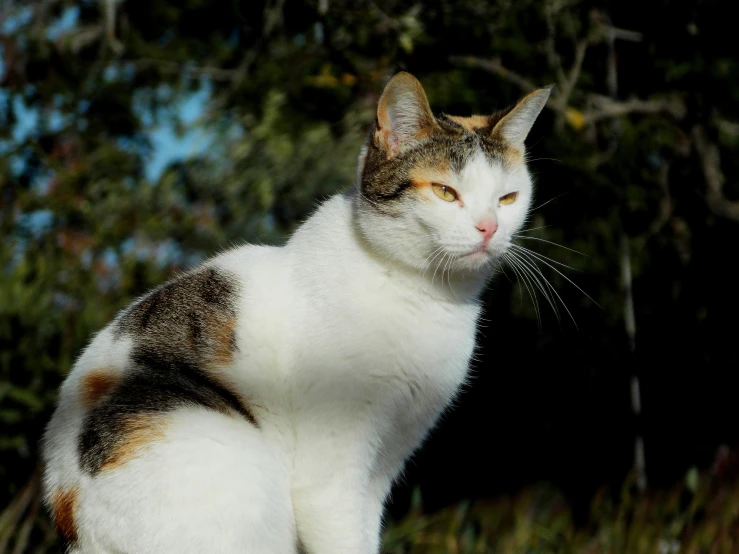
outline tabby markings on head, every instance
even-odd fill
[[[480,149],[491,162],[499,163],[510,170],[523,163],[523,153],[496,132],[496,126],[511,110],[507,110],[491,115],[476,115],[465,117],[445,115],[433,116],[422,87],[411,75],[401,73],[396,76],[386,88],[378,104],[377,118],[369,140],[361,177],[362,194],[370,200],[370,206],[389,215],[397,215],[400,202],[419,188],[430,184],[435,177],[441,183],[445,173],[461,171],[469,159]]]
[[[82,467],[91,474],[118,467],[133,459],[146,447],[164,436],[171,412],[184,406],[200,406],[230,415],[239,415],[257,428],[258,424],[246,400],[234,393],[228,379],[227,372],[237,350],[235,330],[238,287],[236,279],[225,271],[210,267],[193,271],[158,287],[126,311],[116,322],[116,336],[130,336],[134,341],[128,366],[119,379],[109,382],[99,373],[91,372],[89,379],[83,381],[83,398],[94,397],[79,438],[79,450]]]
[[[486,130],[488,133],[492,131],[491,120],[491,116],[475,115],[467,117],[457,116],[445,115],[446,118],[459,125],[468,132],[473,132]]]

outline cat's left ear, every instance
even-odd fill
[[[546,104],[551,92],[553,85],[535,90],[519,101],[495,126],[492,133],[499,136],[513,146],[523,149],[524,142],[534,123],[540,113]]]
[[[386,152],[388,158],[393,157],[404,149],[425,138],[431,133],[436,124],[423,88],[420,82],[412,75],[406,72],[399,72],[388,82],[378,102],[377,117],[377,127],[375,135],[375,143]]]

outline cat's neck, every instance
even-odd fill
[[[368,241],[361,231],[358,221],[356,191],[350,191],[334,197],[321,205],[296,233],[288,244],[302,251],[304,255],[314,256],[320,265],[333,265],[338,272],[340,266],[350,269],[358,280],[370,276],[362,273],[382,274],[390,277],[396,285],[438,301],[460,304],[477,303],[480,295],[493,272],[442,271],[442,267],[436,268],[431,266],[424,271],[387,255]]]

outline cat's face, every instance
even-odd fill
[[[511,236],[519,230],[526,219],[532,196],[532,182],[525,163],[523,141],[549,96],[549,89],[540,89],[530,94],[508,112],[492,116],[474,116],[467,118],[432,114],[420,83],[408,73],[398,73],[388,84],[379,102],[377,123],[360,159],[358,182],[361,194],[359,224],[366,239],[386,255],[422,271],[428,272],[483,271],[492,266],[510,245]]]

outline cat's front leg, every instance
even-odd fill
[[[371,479],[365,499],[365,523],[364,528],[367,539],[369,551],[373,554],[377,554],[380,550],[382,539],[382,524],[385,502],[389,494],[392,483],[392,478],[388,475],[383,474],[379,476],[375,476]]]
[[[293,504],[299,541],[303,554],[377,554],[377,541],[370,541],[366,528],[369,523],[365,513],[366,505],[365,501],[366,493],[360,479],[347,472],[335,473],[329,480],[314,483],[293,491]]]

